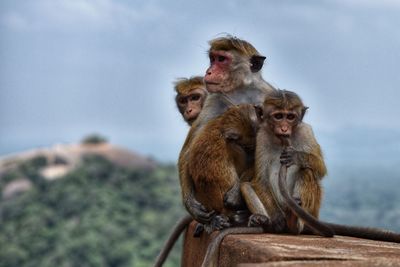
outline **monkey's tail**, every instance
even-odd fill
[[[387,230],[375,228],[365,227],[354,226],[350,226],[332,223],[324,222],[323,223],[329,226],[334,230],[335,234],[340,235],[367,239],[374,240],[391,242],[400,243],[400,234]]]
[[[158,255],[155,262],[153,266],[156,267],[161,267],[165,261],[171,250],[173,246],[181,234],[187,226],[193,219],[190,215],[186,215],[180,219],[176,224],[173,229],[171,234],[165,243],[162,249]]]
[[[289,194],[286,182],[287,168],[283,163],[280,169],[280,176],[278,180],[279,186],[279,190],[282,195],[286,201],[289,207],[296,215],[298,217],[304,221],[308,226],[310,228],[315,232],[325,237],[332,237],[335,233],[329,225],[318,220],[311,215],[297,204]]]
[[[228,228],[221,231],[212,241],[209,245],[207,249],[205,257],[201,266],[202,267],[218,267],[219,249],[219,247],[221,243],[225,237],[226,236],[230,234],[259,234],[264,232],[262,227],[231,227],[233,228]]]

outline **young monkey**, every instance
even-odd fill
[[[311,230],[327,237],[331,237],[335,234],[377,240],[400,243],[400,234],[380,229],[341,225],[319,221],[318,218],[321,201],[322,191],[320,181],[326,173],[326,169],[320,147],[316,141],[310,126],[302,121],[306,108],[299,97],[295,93],[283,90],[278,90],[267,97],[264,103],[263,116],[264,120],[257,135],[255,179],[248,183],[242,183],[241,190],[247,204],[252,214],[249,224],[256,225],[261,225],[268,231],[276,232],[307,233]]]
[[[321,150],[309,125],[301,122],[306,110],[301,100],[295,93],[283,90],[277,90],[267,96],[263,106],[263,122],[257,135],[256,162],[256,177],[249,183],[242,184],[241,189],[247,204],[254,215],[251,217],[250,224],[269,224],[270,231],[277,232],[290,230],[290,232],[299,233],[303,230],[304,225],[289,209],[279,190],[279,173],[281,161],[288,160],[294,161],[287,171],[289,192],[302,207],[314,217],[318,219],[322,193],[320,181],[326,174],[326,169]],[[291,146],[289,150],[282,154],[282,139],[291,139]],[[262,206],[256,201],[257,197],[262,201]]]
[[[174,88],[177,94],[175,98],[175,101],[179,111],[183,117],[185,121],[190,125],[196,120],[202,109],[208,94],[204,84],[203,77],[199,76],[195,76],[190,78],[181,78],[176,81]]]

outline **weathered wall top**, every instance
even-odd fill
[[[260,234],[262,235],[230,235],[225,238],[220,247],[219,262],[219,267],[230,267],[234,266],[247,267],[292,266],[360,266],[366,267],[373,266],[400,266],[400,244],[339,236],[332,238],[325,238],[317,236],[307,235],[296,236],[289,235]],[[191,267],[200,266],[209,242],[215,236],[215,232],[211,235],[203,234],[201,238],[193,238],[194,223],[192,223],[187,232],[184,243],[184,249],[182,257],[182,266]]]

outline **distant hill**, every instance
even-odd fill
[[[3,158],[1,162],[0,194],[0,267],[18,267],[39,266],[43,267],[66,266],[126,267],[137,266],[150,266],[156,256],[172,226],[184,212],[180,198],[179,181],[175,165],[167,165],[158,163],[129,151],[106,143],[97,144],[59,145],[50,148],[31,151]],[[179,245],[174,251],[165,266],[179,266]]]
[[[39,172],[46,180],[53,180],[64,176],[81,164],[85,156],[91,155],[95,155],[103,157],[118,166],[130,169],[153,169],[158,165],[155,161],[123,148],[101,141],[103,142],[84,142],[80,144],[59,144],[49,148],[36,149],[6,156],[0,157],[0,182],[3,176],[11,172],[18,172],[18,167],[27,162],[36,161],[40,164]],[[30,189],[31,185],[28,179],[22,175],[18,179],[14,179],[4,186],[3,191],[3,197],[8,198],[17,193],[23,192]]]

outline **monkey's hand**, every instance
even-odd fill
[[[266,232],[273,233],[279,233],[283,232],[286,227],[286,220],[284,216],[280,215],[269,218],[267,216],[259,214],[254,214],[250,216],[248,224],[249,227],[259,226],[263,227]]]
[[[229,223],[229,219],[226,215],[221,214],[217,215],[214,215],[209,225],[209,228],[205,230],[209,231],[222,230],[222,229],[230,227],[232,225]]]
[[[210,223],[210,222],[215,214],[215,211],[209,211],[199,202],[192,196],[187,198],[185,202],[185,206],[187,210],[197,222],[204,224]]]
[[[297,157],[297,151],[296,151],[291,148],[285,148],[280,157],[280,163],[286,166],[287,167],[289,167],[298,162]]]
[[[252,214],[249,218],[248,222],[248,226],[251,227],[261,226],[268,225],[270,223],[270,219],[267,216],[259,214]]]
[[[236,183],[232,188],[225,193],[223,201],[225,207],[234,210],[241,210],[245,209],[245,204],[243,199],[241,195],[240,188],[240,184],[238,183]]]

